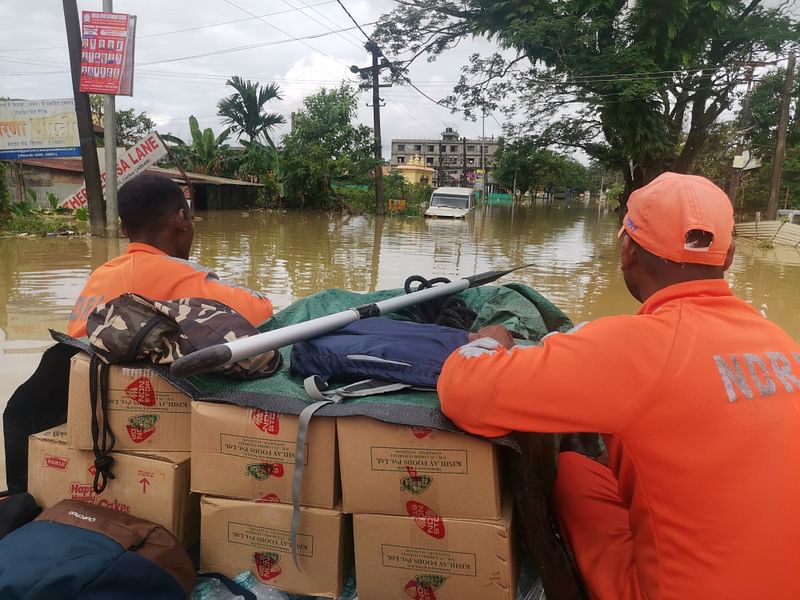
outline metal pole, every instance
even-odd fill
[[[488,199],[487,182],[487,178],[485,162],[485,107],[483,107],[482,114],[482,125],[481,148],[481,164],[483,184],[482,199],[485,203]]]
[[[796,57],[794,52],[790,52],[788,59],[781,106],[780,118],[777,133],[776,148],[773,161],[773,167],[770,191],[766,216],[767,221],[777,219],[778,201],[778,195],[785,151],[789,113],[789,106],[791,98]]]
[[[382,161],[382,150],[380,116],[380,105],[379,76],[380,72],[379,61],[380,50],[375,42],[369,41],[365,46],[368,51],[372,53],[372,81],[373,103],[374,141],[374,156],[377,163],[375,166],[375,209],[376,215],[383,216],[385,211],[384,202]]]
[[[88,199],[89,217],[91,234],[95,236],[102,236],[105,232],[105,216],[103,208],[103,193],[89,99],[88,94],[80,92],[81,31],[76,0],[62,0],[69,53],[73,91],[80,142],[83,171]]]
[[[108,238],[117,238],[119,234],[118,223],[117,180],[116,166],[117,162],[116,146],[117,147],[116,129],[115,96],[107,93],[104,97],[104,134],[105,154],[106,188],[105,200],[106,204],[106,233]],[[103,12],[113,12],[113,0],[103,0]]]
[[[462,139],[462,158],[463,162],[462,175],[462,180],[461,184],[466,188],[468,184],[467,171],[467,166],[466,143],[466,139],[465,135]]]
[[[735,155],[742,155],[744,148],[744,144],[743,139],[750,120],[751,106],[751,98],[750,93],[754,68],[750,67],[747,74],[747,90],[742,102],[741,114],[739,128],[740,126],[740,136],[735,151]],[[728,188],[728,197],[734,206],[743,171],[743,167],[738,169],[734,168]]]

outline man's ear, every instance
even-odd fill
[[[731,265],[733,261],[735,252],[735,242],[732,238],[731,243],[726,255],[725,261],[723,266],[723,270],[727,270]]]
[[[638,260],[638,256],[635,245],[627,234],[622,235],[621,253],[620,258],[621,269],[625,271],[629,270]]]
[[[176,213],[174,220],[173,220],[176,228],[182,231],[186,231],[189,227],[189,218],[186,209],[182,208]]]

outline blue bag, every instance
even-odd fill
[[[186,600],[195,580],[194,568],[188,555],[171,534],[158,525],[115,510],[72,500],[64,500],[46,510],[35,520],[15,530],[0,541],[0,599],[24,598],[28,600],[137,600],[143,598],[165,600]]]
[[[417,387],[435,388],[443,363],[454,350],[467,343],[468,331],[438,325],[399,321],[386,318],[369,318],[355,322],[329,334],[295,344],[291,352],[290,367],[292,375],[304,377],[315,375],[322,379],[324,383],[337,382],[349,382],[365,379],[374,379]]]

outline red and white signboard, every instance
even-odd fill
[[[82,11],[82,39],[80,85],[80,92],[131,96],[133,92],[133,65],[136,16],[118,13]]]
[[[122,186],[126,181],[139,174],[160,159],[167,155],[167,150],[163,142],[155,132],[146,135],[135,145],[128,150],[119,158],[116,169],[118,186]],[[61,206],[73,209],[77,209],[87,205],[88,199],[86,188],[84,187],[62,202]],[[106,172],[102,172],[101,177],[103,192],[106,188]]]

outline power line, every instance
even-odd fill
[[[172,62],[176,62],[226,54],[258,48],[278,45],[291,42],[299,42],[313,50],[345,66],[348,66],[338,59],[322,51],[317,49],[303,41],[307,39],[316,39],[330,35],[338,31],[328,31],[301,37],[290,36],[286,39],[267,41],[198,54],[154,61],[143,63],[138,63],[137,66],[147,66]],[[351,27],[340,30],[345,31],[355,29]],[[282,33],[286,33],[279,29]]]
[[[372,41],[371,38],[363,29],[344,5],[341,0],[336,0],[337,2],[355,25],[358,28],[368,41]]]
[[[220,27],[226,25],[250,21],[260,17],[274,16],[302,10],[299,8],[292,8],[263,14],[258,17],[254,16],[245,18],[219,22],[205,25],[148,34],[137,35],[137,39],[165,36],[180,33]],[[27,52],[59,49],[64,50],[65,46],[48,46],[50,47],[30,48],[18,48],[0,49],[0,52]],[[310,8],[335,3],[336,0],[326,0],[312,5],[306,5]]]
[[[303,5],[319,15],[326,21],[332,24],[337,29],[342,28],[339,24],[335,22],[323,13],[307,3],[305,0],[299,0]],[[358,39],[348,33],[346,34],[338,34],[340,38],[361,49],[362,47]],[[315,18],[301,8],[297,8],[300,10],[307,16],[319,24],[328,29],[332,29],[330,27]],[[287,0],[281,0],[287,5],[292,6]]]
[[[223,0],[228,4],[256,18],[268,26],[301,43],[314,51],[324,55],[325,56],[344,66],[345,68],[349,68],[349,65],[330,55],[313,47],[305,42],[300,38],[296,38],[287,32],[270,23],[262,18],[255,15],[246,9],[238,5],[231,0]]]

